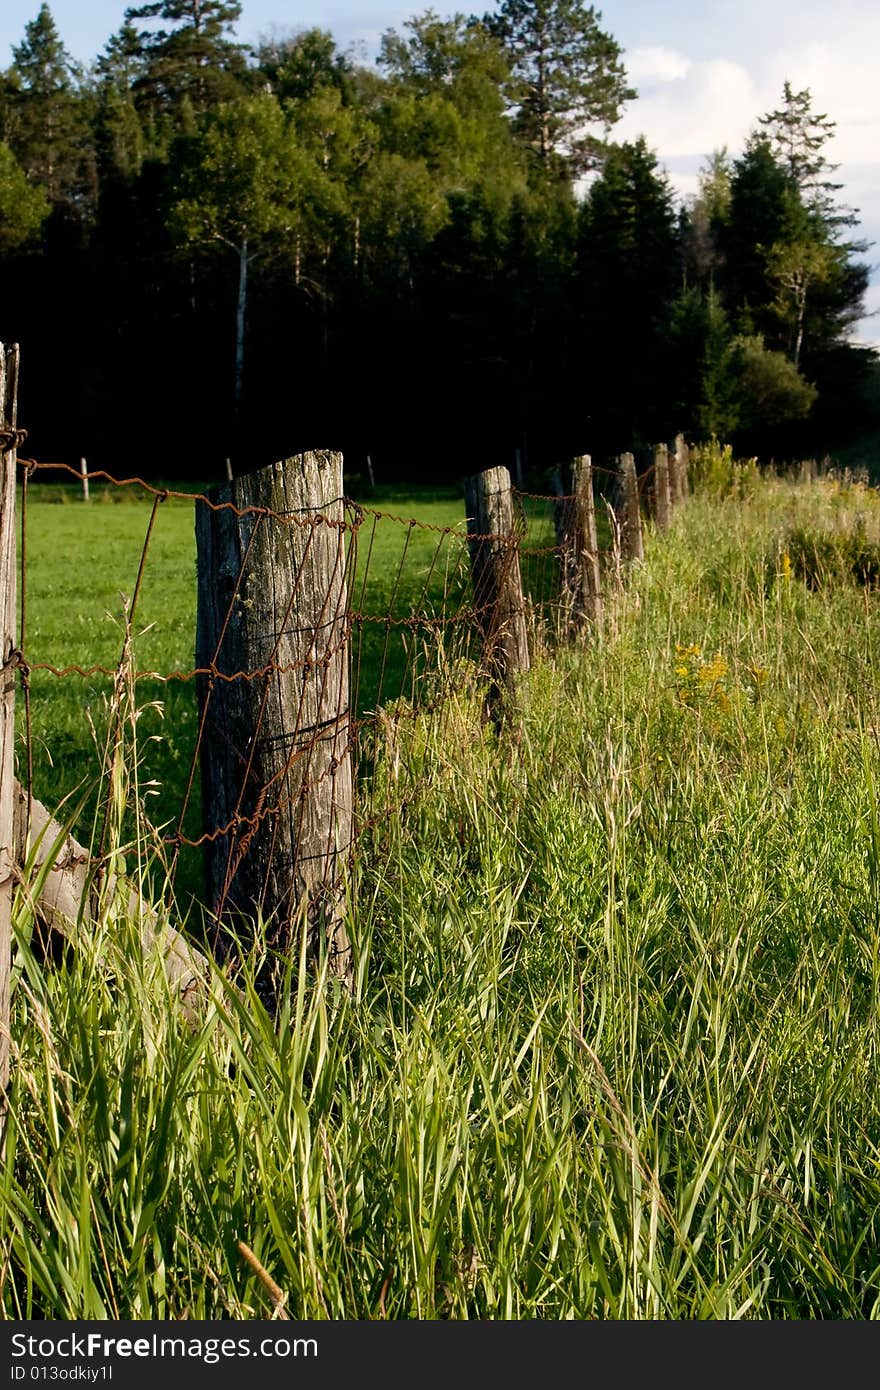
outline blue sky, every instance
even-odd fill
[[[874,243],[864,259],[880,263],[880,5],[874,0],[712,0],[618,0],[599,6],[603,25],[623,47],[627,69],[640,97],[629,106],[616,134],[627,138],[644,133],[662,160],[678,193],[686,194],[695,188],[697,172],[708,153],[724,144],[735,154],[759,115],[777,106],[785,79],[812,92],[815,108],[837,121],[837,133],[828,155],[840,164],[841,197],[860,212],[860,234]],[[428,4],[383,4],[381,0],[343,0],[325,5],[314,0],[244,0],[238,38],[252,42],[271,29],[294,30],[317,25],[330,30],[342,48],[354,47],[361,62],[374,59],[382,32],[429,8]],[[50,6],[68,51],[81,62],[90,62],[123,20],[125,0],[50,0]],[[0,7],[0,65],[11,61],[11,46],[21,40],[25,23],[37,14],[40,0],[2,0]],[[859,326],[858,337],[880,346],[880,265],[872,274],[867,306],[874,315]],[[441,14],[494,9],[493,0],[456,4],[434,0],[433,8]]]

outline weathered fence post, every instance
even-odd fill
[[[0,342],[0,655],[2,678],[0,685],[0,1147],[5,1140],[6,1096],[10,1071],[10,988],[12,931],[11,924],[16,862],[15,838],[14,726],[16,670],[16,549],[15,522],[17,419],[19,348],[17,344],[5,346]]]
[[[529,671],[530,663],[519,559],[520,537],[515,526],[509,470],[502,465],[469,477],[464,485],[475,607],[483,636],[484,660],[495,690],[503,686],[512,693],[518,675]]]
[[[631,452],[620,455],[618,463],[620,478],[621,513],[619,519],[620,524],[623,558],[629,561],[644,559],[642,521],[635,462]]]
[[[330,970],[350,987],[352,978],[351,950],[344,922],[345,865],[352,838],[352,780],[349,695],[349,624],[341,453],[317,451],[290,458],[216,488],[195,511],[199,577],[196,663],[199,668],[200,743],[208,896],[217,919],[253,921],[258,914],[267,925],[269,943],[283,952],[293,948],[299,913],[307,911],[313,948],[326,936]]]
[[[90,498],[90,489],[88,473],[87,461],[84,457],[80,457],[80,466],[81,482],[84,502],[89,502]]]
[[[677,482],[677,490],[679,499],[688,497],[690,493],[689,468],[689,448],[682,433],[678,433],[675,437],[674,446],[674,464]]]
[[[666,443],[654,445],[654,478],[655,520],[658,530],[665,531],[669,526],[671,518],[671,504],[668,449]]]
[[[559,551],[562,602],[567,625],[575,629],[582,628],[586,621],[601,620],[603,609],[591,457],[585,454],[573,460],[568,470],[569,480],[562,490],[567,492],[556,508],[557,543]]]

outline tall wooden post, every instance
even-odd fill
[[[586,622],[601,620],[603,609],[591,457],[585,454],[573,460],[570,469],[569,492],[557,507],[557,542],[559,550],[562,600],[568,626],[575,629],[582,628]]]
[[[690,494],[689,467],[689,448],[682,433],[678,433],[675,437],[674,446],[675,469],[677,476],[677,482],[679,498],[687,498]]]
[[[654,445],[654,479],[655,519],[658,530],[665,531],[669,526],[671,518],[671,504],[668,449],[666,443]]]
[[[518,675],[528,671],[530,664],[519,558],[520,537],[516,531],[509,470],[500,465],[469,477],[465,484],[465,498],[475,605],[483,637],[484,657],[487,669],[496,688],[505,687],[512,692]]]
[[[621,510],[620,521],[623,558],[629,561],[644,559],[642,522],[635,462],[632,453],[623,453],[619,459]]]
[[[12,935],[11,921],[15,878],[15,812],[14,733],[16,666],[16,552],[15,519],[17,403],[18,396],[19,346],[0,344],[0,662],[0,845],[0,1145],[5,1140],[6,1096],[10,1072],[10,986]]]
[[[199,677],[201,759],[208,895],[217,917],[245,923],[261,915],[271,944],[285,953],[294,947],[299,913],[307,910],[313,947],[326,936],[330,970],[351,987],[351,951],[344,923],[345,864],[352,838],[352,779],[349,695],[349,625],[341,454],[317,450],[235,478],[209,495],[211,505],[196,505],[196,530],[199,576],[196,665],[209,671]]]

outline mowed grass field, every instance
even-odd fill
[[[31,955],[28,892],[16,899],[11,1120],[0,1184],[1,1300],[6,1317],[259,1319],[271,1313],[265,1286],[238,1250],[244,1240],[281,1290],[293,1318],[874,1319],[880,1316],[880,623],[877,590],[880,500],[872,490],[829,479],[804,488],[716,461],[665,537],[649,535],[645,562],[609,600],[600,631],[536,665],[520,690],[517,720],[502,737],[481,721],[479,701],[465,689],[441,721],[425,716],[396,745],[394,775],[418,777],[421,795],[382,820],[361,846],[348,897],[357,976],[354,998],[341,999],[294,958],[279,1017],[268,1018],[244,971],[244,1002],[216,977],[216,1000],[197,1031],[184,1029],[131,924],[111,911],[79,949],[47,968]]]
[[[35,795],[53,810],[67,797],[86,796],[78,831],[86,839],[97,796],[113,678],[97,671],[83,676],[67,668],[117,668],[154,498],[145,488],[93,485],[87,505],[77,487],[31,484],[27,501],[24,647],[29,661],[66,671],[60,676],[36,668],[31,675],[31,728]],[[383,618],[452,618],[467,601],[470,589],[463,496],[458,489],[386,489],[360,499],[367,508],[353,544],[349,587],[351,607],[365,619],[355,625],[352,670],[356,714],[363,715],[402,695],[418,699],[418,674],[430,660],[436,634],[430,626],[385,625]],[[195,501],[171,496],[160,504],[149,540],[132,629],[132,657],[136,670],[164,675],[190,672],[195,664],[196,600]],[[149,816],[162,830],[175,831],[188,782],[198,725],[196,688],[193,680],[145,680],[138,681],[140,776]],[[523,559],[525,588],[536,598],[551,598],[556,581],[553,558],[543,554]],[[529,504],[529,545],[541,550],[553,543],[552,505]],[[184,894],[199,895],[201,880],[200,854],[185,849],[179,865],[179,886]],[[199,779],[196,775],[182,829],[192,839],[202,832]],[[25,709],[18,700],[19,772],[25,774]],[[452,624],[450,643],[462,646],[461,624]]]

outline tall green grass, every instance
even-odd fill
[[[27,891],[18,896],[12,1109],[0,1191],[2,1309],[7,1317],[254,1318],[271,1312],[263,1286],[236,1248],[243,1239],[285,1293],[288,1313],[301,1318],[872,1318],[880,1314],[880,1102],[876,1088],[880,986],[880,839],[876,593],[840,569],[809,585],[793,563],[793,536],[827,537],[862,514],[867,529],[880,525],[876,495],[832,480],[801,488],[749,472],[681,506],[667,536],[650,536],[646,561],[608,601],[603,630],[535,668],[521,690],[516,724],[502,736],[482,725],[479,692],[466,680],[442,721],[427,715],[402,727],[380,776],[419,788],[396,815],[382,817],[364,843],[349,889],[358,983],[350,1001],[294,958],[279,1018],[268,1018],[244,970],[237,995],[218,972],[202,1027],[185,1031],[128,921],[110,904],[89,946],[44,968],[33,955]],[[129,771],[138,764],[139,723],[127,717]]]

